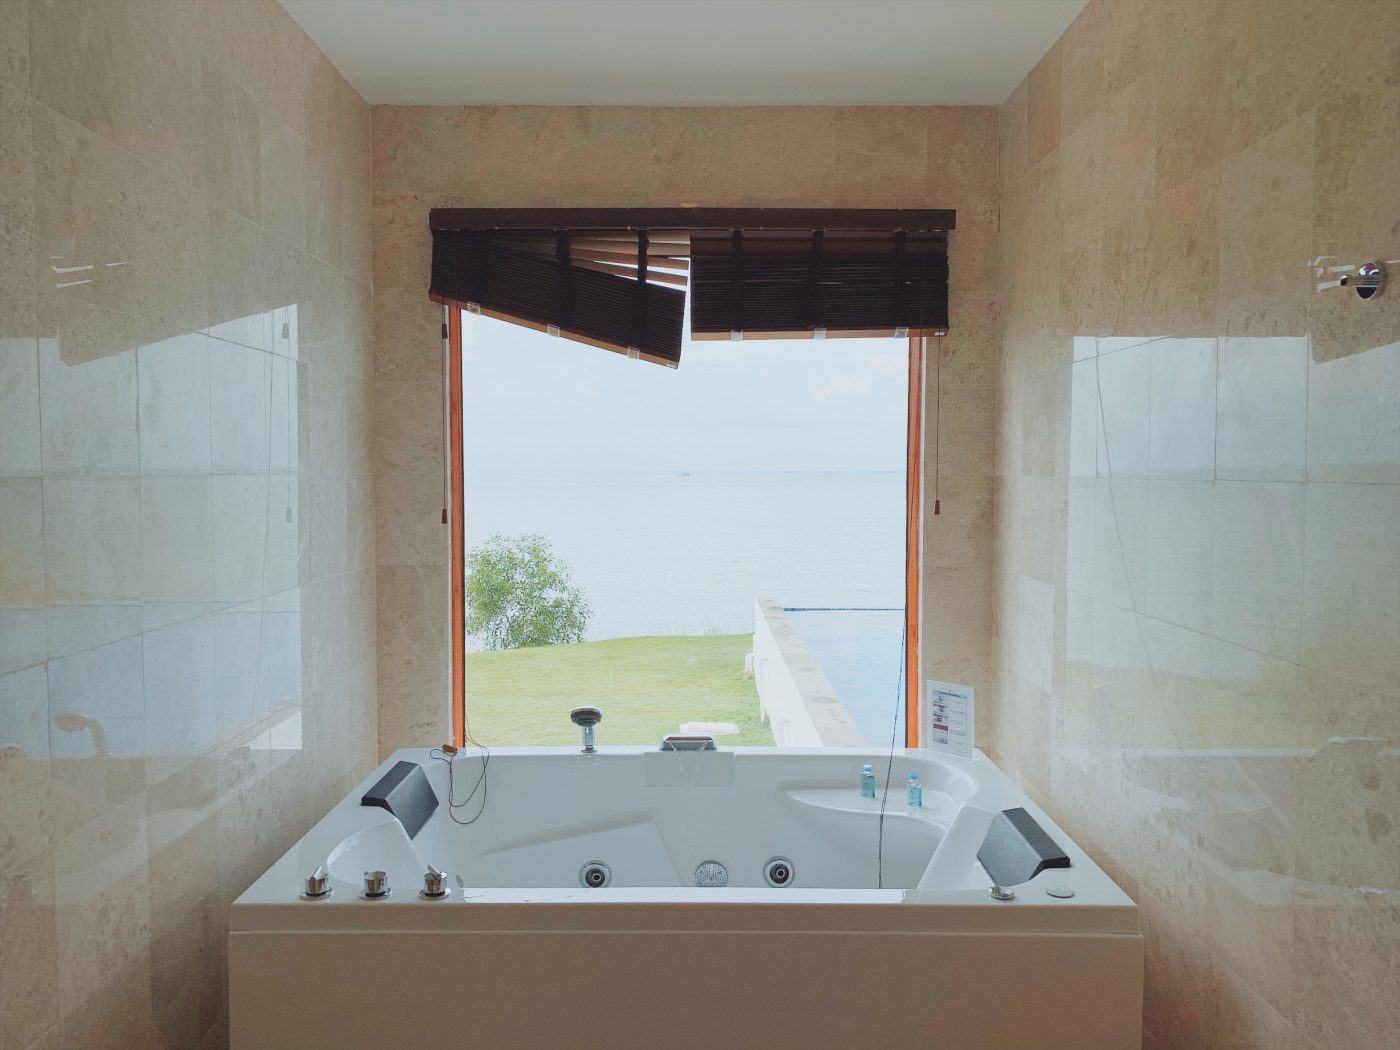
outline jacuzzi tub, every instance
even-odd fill
[[[465,806],[448,809],[448,766],[423,750],[398,751],[247,890],[232,907],[229,965],[232,1050],[376,1050],[414,1046],[492,1048],[774,1048],[850,1050],[901,1045],[959,1050],[1129,1050],[1140,1045],[1142,947],[1135,904],[984,756],[961,762],[911,750],[895,752],[881,843],[879,802],[859,795],[859,768],[869,761],[883,782],[887,752],[768,749],[680,753],[609,747],[590,755],[563,748],[493,750],[483,787]],[[997,811],[1023,807],[1060,846],[1071,862],[1014,887],[1015,899],[998,901],[976,856]],[[359,804],[362,795],[400,761],[420,764],[440,805],[412,839],[389,811]],[[455,801],[466,799],[482,770],[478,755],[463,751],[454,764]],[[448,895],[433,901],[418,896],[428,864],[447,872]],[[329,897],[302,900],[306,876],[320,865],[329,870]],[[370,901],[361,896],[364,872],[386,871],[391,895]],[[912,769],[924,783],[924,806],[914,811],[905,804],[904,782]],[[695,885],[716,875],[722,866],[727,886]]]

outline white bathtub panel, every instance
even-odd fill
[[[1140,1046],[1141,941],[1134,937],[843,933],[567,932],[519,931],[424,937],[421,933],[237,934],[231,939],[230,976],[240,991],[231,1008],[232,1050],[284,1050],[288,1047],[363,1050],[413,1045],[500,1050],[711,1050],[714,1046],[846,1050],[898,1046],[935,1050],[1134,1050]],[[341,976],[329,989],[306,977],[330,970]]]

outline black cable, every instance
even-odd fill
[[[490,749],[473,741],[482,758],[482,768],[477,780],[468,796],[460,802],[455,801],[454,763],[458,752],[446,753],[439,749],[433,749],[430,753],[430,758],[447,763],[449,784],[448,799],[448,812],[452,820],[459,825],[468,826],[476,822],[485,811],[488,795],[486,778],[490,760]],[[469,819],[460,819],[455,811],[469,804],[475,797],[479,789],[481,793],[481,800],[476,814]]]
[[[904,674],[906,665],[905,652],[907,644],[907,621],[902,627],[897,686],[895,692],[896,703],[892,723],[885,782],[880,807],[878,827],[877,866],[877,888],[883,889],[883,838],[885,815],[892,771],[893,757],[896,745],[899,715],[903,701]]]

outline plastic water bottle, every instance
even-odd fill
[[[861,779],[861,795],[866,798],[874,799],[876,796],[876,783],[872,765],[866,764],[862,766]]]
[[[910,772],[908,776],[907,785],[907,802],[910,807],[922,807],[922,789],[917,772]]]

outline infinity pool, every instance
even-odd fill
[[[900,673],[904,609],[883,608],[823,609],[797,607],[784,610],[805,645],[822,668],[840,700],[870,745],[888,745],[893,727],[897,742],[903,743],[904,719]]]

